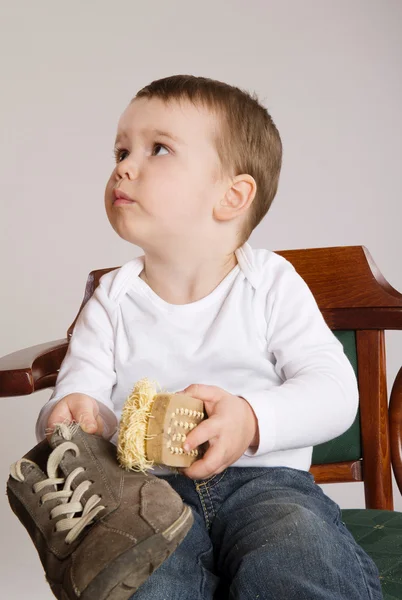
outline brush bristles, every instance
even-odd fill
[[[125,469],[144,472],[149,469],[153,468],[154,461],[150,461],[146,457],[145,442],[147,438],[147,433],[148,421],[151,414],[152,406],[157,393],[155,384],[146,378],[137,382],[132,392],[125,402],[122,412],[119,428],[117,451],[118,460]]]

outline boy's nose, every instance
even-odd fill
[[[126,160],[122,160],[116,167],[116,181],[121,179],[126,178],[133,180],[138,177],[138,166],[132,161]]]

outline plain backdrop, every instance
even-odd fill
[[[137,90],[157,78],[180,73],[208,76],[256,92],[273,116],[283,139],[284,159],[279,191],[267,217],[252,235],[251,245],[273,250],[344,245],[366,245],[389,284],[402,291],[401,253],[402,65],[402,3],[398,0],[245,0],[192,2],[187,0],[151,1],[0,1],[1,110],[0,231],[1,290],[0,355],[64,336],[81,303],[87,275],[92,269],[118,266],[142,252],[119,238],[108,224],[103,203],[104,186],[113,166],[113,144],[118,117]],[[46,584],[36,551],[26,532],[11,511],[4,493],[0,504],[1,532],[1,597],[11,599],[49,600],[53,597]],[[1,477],[5,487],[9,466],[35,444],[34,425],[38,411],[50,395],[49,389],[29,397],[2,398]],[[364,507],[363,483],[322,485],[324,491],[343,508]],[[389,391],[402,360],[402,332],[386,334]],[[402,499],[395,487],[395,508],[402,511]]]

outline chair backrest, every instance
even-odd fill
[[[380,272],[369,252],[364,246],[339,247],[283,251],[277,252],[291,262],[309,286],[328,325],[341,342],[357,376],[360,400],[358,414],[350,429],[335,439],[314,448],[312,472],[319,483],[354,481],[364,481],[366,508],[393,509],[390,444],[384,331],[388,329],[402,329],[402,295],[388,284]]]
[[[364,481],[366,507],[393,510],[390,443],[384,333],[385,329],[402,329],[402,295],[385,280],[365,246],[339,247],[302,249],[275,252],[289,260],[310,288],[328,325],[341,342],[357,376],[360,400],[358,414],[350,429],[335,439],[314,448],[311,471],[317,483]],[[69,340],[78,315],[98,285],[100,277],[114,268],[92,271],[89,275],[83,301],[76,318],[66,334]]]

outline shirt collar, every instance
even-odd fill
[[[259,285],[262,274],[257,271],[255,261],[255,256],[252,248],[250,244],[247,242],[235,251],[236,257],[239,265],[246,278],[248,279],[250,283],[256,290]]]

